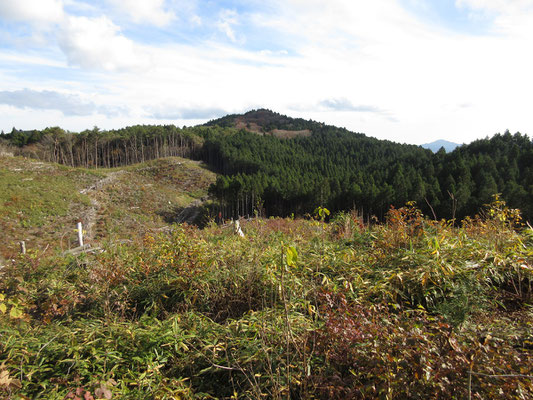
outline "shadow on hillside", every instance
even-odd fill
[[[202,229],[206,224],[209,212],[207,208],[203,205],[201,201],[197,200],[187,207],[182,207],[174,206],[167,209],[160,210],[156,212],[159,216],[161,216],[165,223],[170,224],[177,224],[186,223],[190,225],[194,225]]]

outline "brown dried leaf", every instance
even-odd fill
[[[112,397],[112,393],[110,390],[103,386],[101,386],[101,387],[95,390],[95,394],[99,399],[103,398],[107,399],[111,399]]]

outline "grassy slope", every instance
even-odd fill
[[[100,171],[76,170],[60,166],[17,157],[0,157],[0,256],[11,257],[18,251],[17,241],[22,240],[27,241],[28,248],[37,248],[44,249],[48,243],[52,247],[59,246],[62,237],[66,236],[75,226],[79,214],[90,205],[90,199],[86,196],[78,193],[85,187],[95,183],[104,175]]]
[[[16,157],[0,156],[0,257],[11,258],[18,252],[18,241],[26,240],[28,249],[38,250],[75,247],[76,243],[75,227],[79,220],[86,226],[93,226],[87,237],[89,244],[109,239],[115,240],[140,236],[149,229],[159,229],[169,224],[164,220],[190,203],[207,195],[208,185],[215,180],[215,175],[194,161],[178,158],[161,159],[124,168],[91,170],[72,168]]]

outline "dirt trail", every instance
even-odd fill
[[[98,199],[98,193],[104,189],[107,186],[114,183],[118,177],[126,173],[123,169],[115,172],[111,172],[105,177],[101,179],[94,184],[84,189],[80,190],[80,194],[85,194],[90,198],[91,205],[83,216],[82,221],[84,224],[85,237],[86,241],[94,240],[94,227],[97,221],[98,212],[102,206]]]

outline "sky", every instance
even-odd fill
[[[76,132],[95,127],[110,129],[140,124],[170,124],[191,126],[232,113],[241,113],[252,109],[267,108],[285,115],[323,122],[382,139],[418,144],[444,139],[463,144],[507,130],[533,135],[533,0],[107,0],[0,0],[0,129],[9,133],[13,127],[26,130],[57,126]]]

